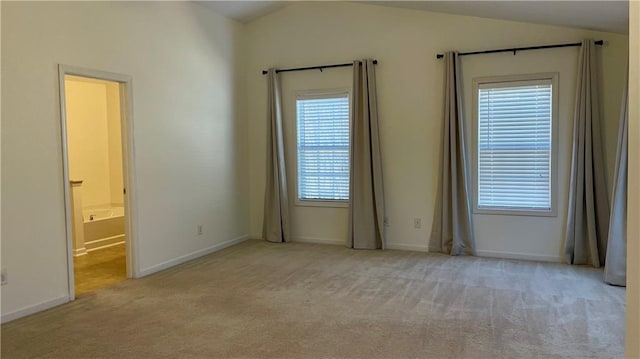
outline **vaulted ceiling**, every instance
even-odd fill
[[[381,6],[404,8],[427,11],[526,22],[582,28],[609,32],[628,33],[628,1],[582,1],[575,0],[571,1],[356,1],[364,3]],[[225,16],[244,22],[248,22],[277,10],[294,1],[197,1],[202,4]]]

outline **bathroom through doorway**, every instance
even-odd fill
[[[130,79],[124,76],[60,66],[60,77],[66,210],[67,218],[67,244],[69,267],[69,294],[71,299],[105,288],[134,276],[132,252],[132,228],[130,195],[127,184],[131,182],[130,156],[128,144],[130,123],[130,111],[128,97]]]

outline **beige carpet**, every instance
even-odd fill
[[[125,281],[66,305],[2,326],[2,357],[103,358],[207,358],[218,357],[272,358],[410,358],[613,358],[622,356],[624,331],[624,289],[603,284],[601,270],[582,267],[395,251],[356,251],[337,246],[298,244],[273,244],[260,241],[250,241],[143,279]]]
[[[124,243],[110,247],[92,251],[82,256],[74,257],[74,266],[75,296],[80,297],[87,293],[96,291],[122,281],[126,280],[126,247]]]

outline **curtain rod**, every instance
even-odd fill
[[[479,51],[460,53],[457,55],[461,56],[481,54],[497,53],[502,52],[513,52],[515,56],[517,51],[537,50],[542,49],[554,48],[571,47],[578,47],[582,46],[582,42],[575,42],[577,43],[572,43],[549,45],[534,46],[528,47],[510,48]],[[594,43],[600,46],[604,44],[604,40],[598,40]],[[439,59],[444,57],[444,54],[439,53],[435,56]]]
[[[342,64],[322,65],[306,67],[293,68],[283,69],[276,69],[276,73],[287,72],[299,71],[312,70],[318,69],[321,71],[324,69],[331,68],[346,67],[353,66],[353,63],[344,63]],[[268,70],[263,70],[262,73],[264,75],[268,73]],[[375,65],[379,62],[377,60],[373,60],[373,64]]]

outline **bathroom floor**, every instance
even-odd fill
[[[89,252],[88,254],[78,257],[74,257],[75,294],[78,296],[101,289],[122,281],[126,280],[126,264],[125,243],[110,247]]]

